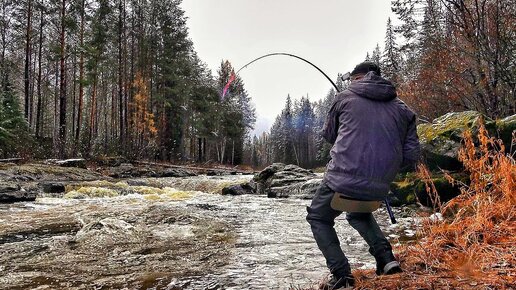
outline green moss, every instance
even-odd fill
[[[401,205],[414,203],[418,201],[427,206],[431,206],[431,201],[426,191],[426,187],[424,182],[416,177],[414,174],[408,174],[405,179],[399,180],[399,179],[391,184],[390,188],[395,197],[393,205],[397,206]],[[434,184],[439,195],[441,202],[443,203],[451,199],[460,193],[460,185],[456,184],[450,184],[444,175],[441,173],[436,174],[434,173],[432,177],[432,181]],[[459,183],[468,184],[469,182],[469,178],[466,174],[460,173],[454,173],[450,175]]]
[[[405,200],[406,204],[412,204],[416,202],[416,197],[414,193],[411,193],[407,195]]]
[[[455,112],[449,113],[436,119],[430,124],[420,124],[417,129],[421,142],[431,142],[439,138],[454,139],[459,140],[462,138],[462,134],[465,130],[475,128],[478,126],[480,118],[484,118],[484,122],[487,128],[494,128],[494,123],[489,119],[478,112],[474,111],[467,111],[463,112]]]
[[[506,148],[506,152],[509,152],[511,149],[512,138],[512,134],[516,131],[516,114],[511,116],[510,116],[501,120],[496,120],[496,125],[498,133],[498,138],[500,138],[503,142]]]
[[[437,192],[438,192],[441,204],[443,204],[448,201],[460,194],[460,184],[452,184],[442,175],[431,178]],[[420,181],[416,184],[415,191],[417,197],[422,204],[428,206],[432,206],[430,197],[426,191],[426,187],[424,182]],[[452,174],[453,179],[459,182],[465,184],[469,183],[469,177],[464,174],[459,173],[455,174]]]
[[[481,119],[483,119],[486,129],[492,134],[495,128],[495,122],[485,117],[481,113],[474,111],[467,111],[463,112],[452,112],[436,119],[430,124],[422,124],[418,126],[418,133],[423,151],[423,155],[428,166],[432,169],[436,169],[443,168],[449,170],[458,170],[462,168],[461,164],[458,160],[458,152],[462,141],[463,135],[466,130],[471,130],[474,136],[477,134]]]
[[[399,206],[416,202],[414,189],[416,180],[405,179],[403,180],[391,183],[391,187],[390,188],[395,198],[391,202],[393,206]]]

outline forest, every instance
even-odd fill
[[[216,77],[197,56],[188,34],[185,17],[178,0],[146,1],[107,0],[19,1],[3,0],[0,13],[1,52],[0,67],[1,84],[0,93],[0,157],[44,158],[91,157],[106,155],[118,155],[133,159],[145,159],[171,161],[209,161],[237,164],[242,161],[243,141],[256,117],[240,78],[234,82],[224,100],[220,100],[220,93],[232,69],[230,62],[222,62]]]
[[[329,146],[322,141],[319,131],[336,92],[331,89],[326,96],[316,96],[317,101],[287,96],[285,107],[269,131],[259,136],[250,136],[256,117],[250,97],[238,75],[223,99],[220,94],[234,69],[229,61],[222,61],[215,76],[198,56],[188,34],[185,15],[180,6],[181,0],[138,1],[134,0],[2,0],[0,15],[1,54],[0,59],[0,158],[17,157],[26,158],[123,156],[127,158],[182,162],[209,162],[235,165],[244,163],[261,168],[273,162],[293,163],[305,167],[317,167],[327,163]],[[422,123],[450,111],[476,110],[495,120],[516,113],[516,51],[516,9],[514,1],[392,0],[392,10],[399,20],[395,26],[390,18],[386,24],[385,40],[364,57],[381,65],[384,76],[397,85],[399,97],[417,112]],[[336,75],[338,88],[343,88],[347,85]]]

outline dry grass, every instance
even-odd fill
[[[474,145],[474,139],[470,132],[464,134],[464,145],[460,152],[459,157],[471,179],[471,183],[467,185],[463,184],[460,195],[442,206],[434,186],[429,181],[429,171],[422,166],[418,169],[421,178],[427,181],[427,190],[433,198],[434,208],[438,209],[444,218],[440,220],[425,220],[419,231],[420,240],[412,244],[404,245],[397,249],[404,273],[390,276],[374,277],[372,270],[364,271],[359,270],[354,272],[358,289],[516,289],[516,163],[512,156],[504,153],[503,143],[490,137],[482,125],[477,137],[478,145]]]

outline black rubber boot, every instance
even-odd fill
[[[352,289],[355,281],[353,276],[351,275],[340,277],[333,275],[332,275],[330,280],[323,284],[318,288],[321,290],[328,290],[347,289]]]
[[[395,258],[391,251],[387,251],[389,252],[384,252],[384,253],[375,257],[377,265],[376,274],[379,275],[387,275],[394,274],[402,272],[402,270],[399,263]]]

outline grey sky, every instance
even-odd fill
[[[383,45],[387,20],[389,16],[393,18],[390,8],[390,0],[319,0],[183,0],[182,6],[186,13],[190,37],[199,56],[215,74],[222,60],[229,60],[236,69],[257,57],[272,52],[286,52],[298,55],[312,62],[319,67],[333,79],[340,73],[348,72],[358,63],[364,59],[367,52],[371,52],[377,44]],[[283,107],[288,93],[294,100],[308,95],[311,101],[323,98],[332,86],[323,75],[307,64],[299,60],[283,56],[275,56],[258,61],[240,72],[246,88],[254,103],[258,117],[255,132],[259,133],[268,129]]]

